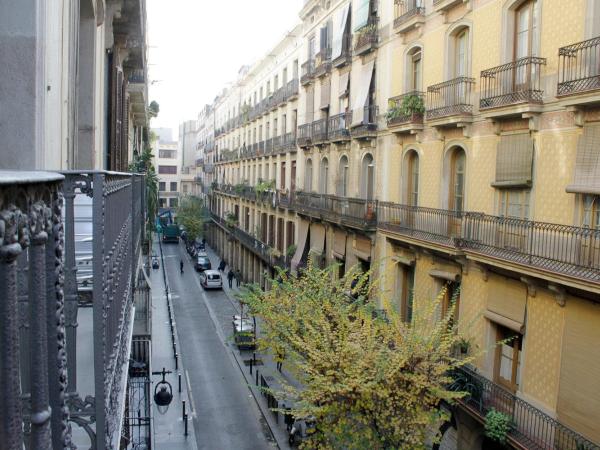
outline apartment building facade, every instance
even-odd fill
[[[557,2],[549,0],[373,0],[333,1],[307,0],[300,12],[300,87],[297,109],[296,146],[275,157],[267,154],[274,117],[267,114],[275,101],[260,102],[270,86],[239,85],[240,94],[217,117],[217,183],[211,194],[216,246],[234,266],[239,266],[247,280],[264,284],[263,273],[278,265],[296,272],[312,253],[322,264],[339,263],[340,273],[355,265],[371,271],[408,322],[420,298],[430,297],[447,288],[441,314],[448,310],[454,297],[459,325],[469,338],[470,351],[481,352],[474,367],[462,371],[463,386],[472,395],[451,408],[452,420],[442,428],[446,436],[455,435],[458,449],[483,448],[485,415],[492,407],[509,415],[514,424],[508,443],[515,448],[598,448],[600,437],[599,365],[600,313],[600,147],[596,139],[599,125],[600,85],[599,55],[600,15],[596,2],[584,0]],[[287,224],[294,227],[293,254],[281,255],[288,242]],[[235,109],[239,98],[250,98],[250,110]],[[272,192],[258,180],[276,179]]]
[[[158,178],[158,206],[160,211],[171,210],[177,208],[181,193],[182,177],[182,153],[180,145],[177,141],[169,141],[159,137],[154,142],[154,164]]]
[[[182,196],[195,194],[195,190],[196,184],[194,179],[195,175],[196,167],[197,137],[197,120],[192,120],[181,123],[179,129],[179,150],[181,154],[180,185],[180,192]]]

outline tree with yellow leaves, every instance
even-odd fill
[[[287,368],[303,387],[295,388],[283,380],[283,390],[274,393],[279,399],[295,405],[291,412],[295,417],[314,418],[317,430],[301,445],[305,448],[334,449],[424,449],[441,423],[448,418],[440,407],[441,401],[452,402],[462,394],[448,390],[451,370],[466,363],[471,359],[455,359],[454,350],[461,340],[452,319],[452,308],[446,317],[440,317],[440,304],[443,291],[437,299],[416,301],[412,323],[406,323],[369,279],[369,275],[351,269],[342,279],[335,279],[336,268],[319,269],[311,263],[298,279],[280,272],[269,291],[264,292],[256,287],[248,287],[240,298],[261,320],[261,347],[284,349]],[[378,295],[386,313],[372,305]]]

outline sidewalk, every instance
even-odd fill
[[[173,373],[166,375],[166,380],[171,384],[173,391],[173,399],[165,415],[159,413],[156,405],[152,398],[154,443],[156,449],[183,450],[197,450],[196,440],[193,423],[194,406],[188,395],[188,386],[180,357],[178,363],[178,370],[175,370],[167,301],[163,272],[164,265],[161,260],[161,268],[151,271],[152,294],[152,371],[157,372],[164,368]],[[188,437],[184,436],[184,424],[182,416],[182,401],[186,401],[186,408],[188,416]],[[151,397],[154,397],[154,389],[157,383],[162,380],[162,375],[152,375]],[[182,392],[178,393],[178,374],[182,374],[181,385]],[[158,242],[154,242],[155,247],[159,253]],[[177,340],[177,333],[175,329],[175,336]]]
[[[281,381],[299,389],[301,385],[285,368],[285,361],[281,372],[278,371],[271,355],[255,351],[256,359],[262,362],[250,372],[249,360],[253,357],[253,351],[233,351],[234,356],[253,394],[258,405],[266,419],[272,432],[276,439],[280,448],[289,450],[288,435],[283,415],[274,412],[270,409],[267,397],[260,388],[261,376],[271,389],[278,391],[282,386]],[[226,267],[224,278],[223,291],[236,305],[239,314],[239,303],[235,298],[240,291],[234,280],[232,289],[228,287],[226,275],[230,267]],[[210,259],[213,267],[218,267],[221,258],[207,244],[206,252]],[[260,321],[257,317],[257,336],[260,336]],[[284,404],[279,401],[279,407],[283,408]],[[292,406],[288,403],[287,407]]]

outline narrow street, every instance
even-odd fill
[[[234,348],[230,337],[231,317],[236,311],[235,306],[222,291],[203,291],[199,283],[199,279],[182,245],[164,244],[163,248],[165,264],[171,290],[183,364],[185,371],[185,379],[189,381],[193,406],[192,417],[199,449],[240,449],[257,450],[277,447],[266,421],[261,414],[232,354]],[[180,258],[185,262],[184,274],[179,273]]]

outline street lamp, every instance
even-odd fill
[[[160,414],[164,414],[166,413],[171,402],[173,397],[171,384],[165,380],[166,373],[167,374],[173,373],[170,371],[166,371],[164,367],[161,372],[153,372],[152,375],[162,375],[162,379],[155,387],[154,396],[154,400],[157,406],[157,408]]]

